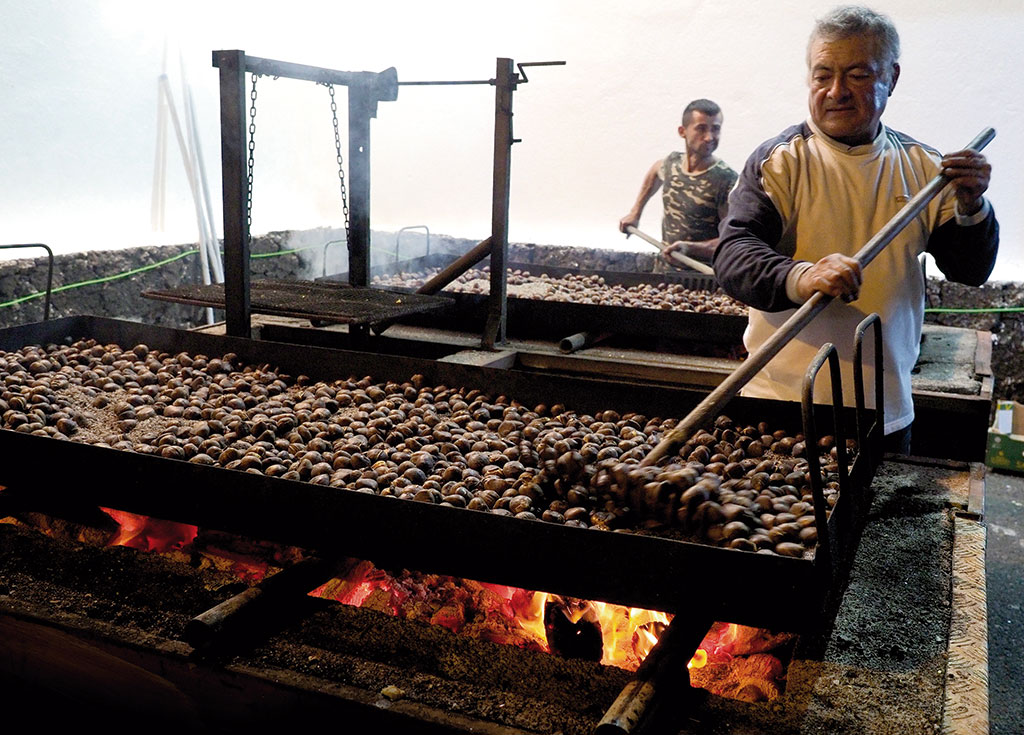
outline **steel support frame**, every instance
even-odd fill
[[[247,203],[250,195],[248,179],[245,72],[291,78],[348,87],[349,111],[349,166],[350,220],[348,250],[350,285],[365,287],[369,280],[370,218],[370,118],[376,116],[377,102],[397,100],[397,74],[393,67],[381,73],[339,71],[249,56],[240,50],[213,51],[213,65],[220,69],[220,86],[223,222],[225,258],[225,305],[227,333],[232,336],[251,337],[250,271],[249,267],[250,239]]]
[[[514,142],[512,130],[512,116],[513,96],[518,80],[512,58],[497,58],[495,79],[495,112],[492,199],[492,222],[490,268],[490,293],[487,318],[482,343],[484,349],[493,349],[506,341],[507,295],[508,224],[509,216],[511,149]]]
[[[224,273],[225,317],[227,333],[232,336],[249,337],[251,332],[250,273],[249,265],[250,236],[247,218],[247,204],[249,193],[247,162],[245,87],[246,58],[243,50],[214,51],[213,64],[219,68],[220,92],[223,224],[224,242]]]
[[[393,68],[380,73],[345,72],[249,56],[240,50],[213,51],[213,66],[220,68],[222,184],[224,227],[226,332],[232,336],[251,337],[251,321],[248,206],[250,194],[248,177],[245,72],[348,86],[349,106],[349,234],[349,284],[361,288],[369,285],[370,254],[370,118],[376,116],[377,102],[397,100],[397,74]],[[492,228],[490,242],[490,296],[481,347],[492,350],[506,341],[508,233],[510,190],[511,149],[513,144],[512,119],[513,95],[519,80],[512,58],[497,58],[495,79],[495,110],[492,195]]]

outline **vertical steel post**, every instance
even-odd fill
[[[249,338],[251,334],[250,275],[249,263],[250,236],[247,218],[248,185],[245,103],[245,52],[240,50],[214,51],[214,65],[219,68],[220,89],[222,178],[223,224],[225,257],[224,290],[225,295],[226,331],[229,336]]]
[[[512,58],[497,58],[495,85],[495,116],[492,199],[492,222],[490,268],[490,291],[488,314],[482,346],[487,350],[506,341],[507,289],[508,219],[509,215],[511,150],[513,142],[512,131],[512,99],[517,80]]]
[[[348,256],[349,282],[351,286],[364,287],[369,284],[370,224],[370,118],[375,115],[377,100],[367,84],[356,82],[348,86],[349,111],[349,151],[348,155],[349,175],[349,229]]]

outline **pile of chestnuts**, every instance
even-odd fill
[[[747,315],[747,307],[719,290],[713,291],[686,288],[679,284],[665,283],[628,286],[607,283],[603,276],[570,274],[560,277],[545,274],[535,275],[520,269],[510,269],[507,278],[507,289],[510,297],[605,306],[672,310],[725,315]],[[487,294],[490,288],[489,270],[471,269],[445,288],[453,292]],[[405,273],[374,277],[373,285],[385,288],[417,288],[438,273],[439,268],[425,272]]]
[[[810,491],[806,454],[816,450],[824,467],[825,516],[838,499],[837,452],[829,437],[809,448],[801,437],[765,425],[742,426],[721,415],[710,432],[699,431],[662,467],[639,467],[639,463],[675,424],[675,420],[607,410],[591,415],[579,414],[559,404],[527,407],[506,396],[492,397],[476,389],[430,384],[417,374],[402,382],[355,377],[327,382],[282,373],[268,365],[243,365],[236,355],[169,354],[140,344],[127,349],[89,339],[66,345],[29,346],[0,354],[0,428],[366,493],[583,528],[661,534],[744,550],[795,556],[809,555],[816,541],[816,519]]]

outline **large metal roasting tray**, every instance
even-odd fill
[[[697,313],[679,310],[647,309],[550,301],[509,296],[507,300],[507,332],[512,337],[558,339],[580,332],[624,334],[643,337],[690,340],[711,344],[740,345],[747,322],[746,316]],[[508,270],[521,270],[536,276],[544,275],[559,278],[570,274],[601,277],[609,284],[629,287],[639,285],[678,284],[690,289],[714,291],[719,287],[713,276],[685,272],[660,274],[616,271],[600,271],[525,263],[513,262],[508,264]],[[402,323],[467,331],[480,331],[487,320],[488,298],[487,294],[468,294],[446,289],[441,294],[455,301],[454,306],[441,314],[413,314],[401,318]],[[436,256],[431,259],[421,258],[378,266],[370,270],[372,275],[419,272],[437,263]],[[322,279],[347,281],[347,272]]]
[[[51,511],[63,507],[100,505],[335,554],[368,559],[378,563],[669,612],[698,608],[719,620],[793,631],[814,623],[841,576],[839,560],[851,554],[860,524],[855,508],[862,505],[873,470],[864,460],[878,453],[862,451],[851,472],[851,485],[836,504],[828,525],[833,549],[847,549],[830,563],[726,549],[645,535],[581,529],[348,491],[0,429],[0,516],[17,509]],[[700,392],[600,380],[563,377],[213,335],[90,316],[77,316],[0,330],[0,349],[11,350],[31,344],[68,343],[84,337],[128,347],[140,343],[162,351],[219,356],[232,351],[244,362],[272,365],[292,374],[325,380],[370,375],[376,379],[403,381],[418,373],[434,384],[480,388],[494,397],[502,393],[528,405],[556,401],[583,413],[604,409],[683,417],[704,397]],[[725,411],[737,421],[766,421],[796,432],[800,424],[800,404],[737,398]],[[831,432],[832,408],[821,406],[815,412],[819,432]],[[853,427],[852,411],[846,409],[842,418]]]

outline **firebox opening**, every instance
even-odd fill
[[[401,619],[444,627],[452,632],[503,645],[635,671],[672,619],[668,614],[410,570],[384,570],[365,560],[346,559],[336,567],[338,574],[311,589],[308,595],[382,613]],[[50,536],[98,547],[125,546],[144,553],[155,553],[197,569],[210,569],[236,580],[220,587],[220,594],[237,594],[311,557],[305,550],[106,508],[103,515],[84,523],[38,513],[26,513],[0,520],[35,529]],[[772,701],[784,691],[785,674],[797,636],[717,621],[709,630],[688,666],[691,685],[719,696],[751,702]]]

